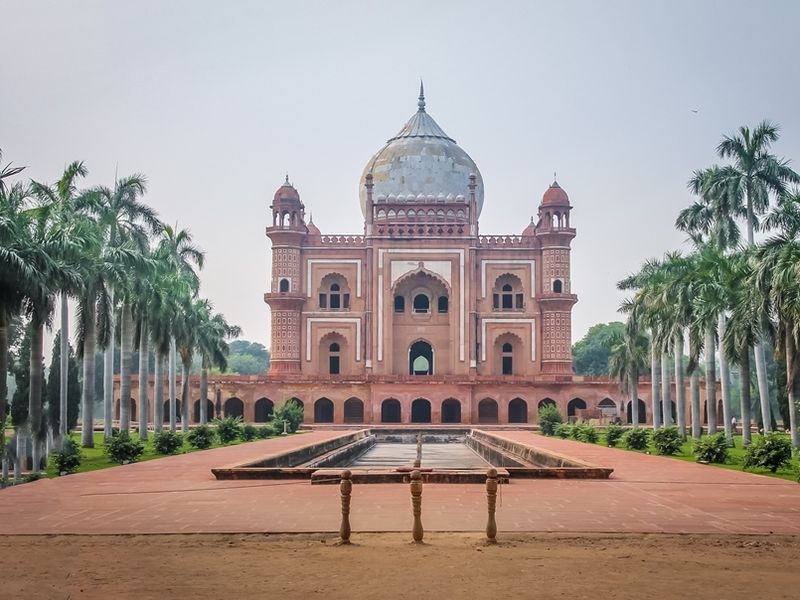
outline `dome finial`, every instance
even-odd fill
[[[554,173],[554,185],[557,185],[557,174],[555,170]]]
[[[288,171],[285,176],[285,180],[284,185],[290,185],[288,173]]]
[[[424,87],[422,78],[420,78],[420,92],[418,100],[418,108],[419,112],[425,112],[425,106]]]

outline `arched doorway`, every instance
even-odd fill
[[[433,350],[431,344],[424,340],[420,340],[412,344],[409,350],[409,374],[414,375],[433,375],[434,365]]]
[[[411,423],[431,423],[431,404],[427,399],[419,398],[412,402],[411,409]]]
[[[200,423],[201,419],[200,415],[201,401],[199,399],[194,402],[193,409],[193,423]],[[206,415],[207,421],[213,420],[214,416],[214,407],[213,403],[209,400],[207,400],[207,406]]]
[[[244,405],[242,400],[236,397],[232,397],[227,399],[224,405],[224,417],[237,417],[244,418]]]
[[[598,407],[600,409],[602,416],[608,418],[612,418],[616,416],[618,411],[616,402],[609,398],[605,398],[599,402]]]
[[[265,423],[271,420],[274,410],[274,405],[272,401],[266,397],[262,397],[255,402],[254,409],[254,421],[260,423]]]
[[[549,398],[545,398],[540,401],[539,402],[537,407],[539,411],[540,410],[546,406],[551,406],[556,407],[556,403],[553,399]]]
[[[490,398],[483,398],[478,405],[478,422],[481,424],[498,424],[498,406],[496,401]]]
[[[363,423],[364,419],[364,407],[363,403],[360,399],[353,397],[345,401],[344,406],[344,423]]]
[[[395,399],[385,399],[381,405],[381,423],[401,423],[401,406],[399,401]]]
[[[575,398],[570,400],[567,407],[567,414],[568,418],[575,418],[578,410],[586,410],[587,406],[585,401],[579,398]]]
[[[527,402],[521,398],[513,398],[508,406],[508,423],[528,423],[528,409]]]
[[[441,409],[441,419],[442,423],[461,423],[461,404],[459,400],[450,398],[443,401]]]
[[[314,405],[314,423],[334,423],[334,407],[333,402],[329,399],[324,397],[317,400]]]
[[[301,422],[305,422],[304,402],[301,400],[295,397],[291,397],[285,402],[293,402],[303,411],[302,413],[303,417]]]
[[[647,421],[646,408],[646,404],[640,399],[638,399],[638,424],[645,424]],[[628,401],[626,410],[627,416],[627,424],[633,424],[632,407],[632,402]]]

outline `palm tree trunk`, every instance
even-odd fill
[[[743,445],[748,446],[751,441],[751,424],[752,420],[751,413],[751,382],[750,347],[743,347],[740,353],[740,373],[741,395],[740,401],[741,405],[742,427]]]
[[[127,301],[123,301],[121,308],[122,316],[121,314],[120,343],[121,348],[120,383],[120,432],[130,432],[131,370],[132,339],[133,335],[133,321],[131,312],[131,308]]]
[[[96,299],[94,286],[90,286],[86,291],[86,304],[83,317],[85,334],[84,338],[83,363],[82,415],[82,446],[86,448],[94,448],[93,434],[95,389],[94,385],[95,375],[96,329]]]
[[[685,403],[685,395],[683,371],[683,357],[684,339],[682,333],[678,332],[675,337],[674,346],[675,391],[676,417],[676,422],[681,438],[686,440]]]
[[[148,415],[149,411],[148,400],[148,381],[149,377],[148,370],[148,330],[146,318],[142,318],[140,326],[139,349],[139,396],[138,400],[139,406],[139,436],[141,440],[146,440],[148,433]]]
[[[15,432],[16,440],[16,449],[14,463],[14,478],[15,482],[20,482],[22,471],[25,467],[27,451],[26,450],[26,435],[24,427],[18,427]]]
[[[69,317],[67,293],[64,290],[61,295],[61,305],[60,318],[61,324],[60,353],[60,378],[59,401],[59,428],[58,435],[59,441],[67,438],[68,412],[68,400],[67,395],[68,391],[69,345]]]
[[[733,444],[731,393],[729,362],[722,342],[727,324],[727,319],[724,314],[720,314],[718,318],[718,337],[720,341],[718,350],[719,354],[719,366],[721,387],[723,414],[722,418],[726,438],[730,444]]]
[[[208,415],[207,416],[208,393],[208,369],[205,364],[205,360],[203,360],[203,365],[201,370],[200,389],[200,404],[199,409],[200,423],[203,424],[207,423]]]
[[[706,409],[708,425],[708,434],[714,434],[717,432],[717,409],[716,386],[715,361],[715,337],[714,330],[712,325],[708,325],[705,332],[705,367],[706,389]]]
[[[108,344],[105,350],[104,359],[104,376],[103,380],[104,384],[103,400],[104,418],[104,438],[111,438],[113,425],[113,385],[114,363],[115,348],[114,297],[114,290],[110,289],[110,300],[109,323],[110,331]]]
[[[697,368],[690,374],[691,416],[691,420],[692,438],[699,439],[702,434],[702,417],[700,397],[700,392],[699,369]]]
[[[163,373],[164,359],[163,355],[156,349],[155,355],[154,374],[154,417],[153,421],[154,427],[154,432],[157,434],[161,433],[163,427],[164,415],[163,405],[164,377]]]
[[[631,404],[631,415],[632,425],[635,429],[639,426],[639,417],[638,394],[638,376],[632,373],[630,374],[629,389],[629,400]]]
[[[171,337],[170,342],[168,361],[169,391],[169,422],[171,431],[176,431],[176,396],[177,392],[176,373],[176,363],[177,355],[175,338]]]
[[[787,377],[792,378],[787,383],[788,396],[787,397],[792,446],[796,449],[800,449],[800,432],[798,432],[798,419],[797,400],[800,399],[800,376],[796,373],[793,374],[796,360],[796,348],[790,331],[787,329],[785,336],[785,343],[786,365]]]
[[[5,453],[6,443],[5,432],[7,397],[8,392],[7,385],[8,361],[8,334],[7,321],[4,310],[0,310],[0,454],[5,475],[1,479],[3,486],[7,480],[7,472],[8,464]]]
[[[660,410],[660,362],[657,349],[651,338],[651,400],[652,408],[653,428],[657,429],[661,427]]]
[[[185,433],[189,431],[189,378],[191,363],[183,363],[182,378],[181,408],[182,432]]]
[[[29,403],[29,412],[28,421],[32,442],[32,455],[33,459],[32,472],[36,473],[40,472],[42,429],[42,396],[43,374],[43,353],[44,319],[36,310],[30,324],[31,332]]]
[[[670,377],[669,356],[667,351],[661,355],[661,368],[662,390],[662,421],[664,427],[669,427],[673,424],[672,417],[671,386]]]

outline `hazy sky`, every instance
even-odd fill
[[[521,233],[556,171],[574,206],[573,289],[580,297],[574,311],[573,338],[578,340],[593,323],[618,319],[616,281],[637,268],[643,259],[680,246],[684,238],[672,228],[677,212],[691,201],[684,184],[694,169],[712,165],[721,135],[768,117],[783,126],[777,152],[800,163],[800,2],[431,2],[240,2],[87,2],[0,1],[0,143],[5,159],[29,167],[25,175],[52,183],[70,160],[85,160],[91,173],[85,184],[112,184],[117,164],[121,175],[143,172],[149,180],[148,200],[166,221],[190,228],[207,255],[202,292],[250,339],[268,344],[268,313],[262,297],[268,286],[269,250],[264,234],[272,195],[287,171],[322,233],[363,233],[358,196],[359,176],[367,160],[415,112],[419,76],[424,77],[429,114],[476,160],[485,181],[485,203],[480,223],[481,233]]]

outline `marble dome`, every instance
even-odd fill
[[[457,197],[469,198],[469,175],[475,173],[477,186],[476,193],[478,215],[481,211],[484,197],[484,188],[481,175],[474,161],[453,139],[449,137],[425,110],[424,91],[421,84],[417,111],[397,134],[389,140],[369,161],[365,167],[359,183],[362,213],[366,214],[366,191],[364,184],[367,174],[371,172],[373,176],[373,200],[402,198],[408,202],[443,198],[445,203],[454,202]]]

